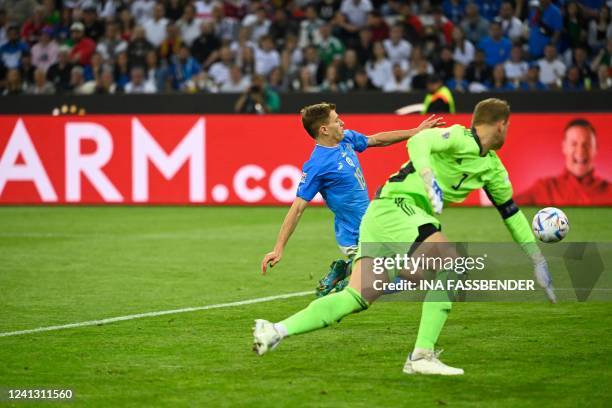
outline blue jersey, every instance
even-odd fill
[[[297,191],[297,196],[310,202],[319,191],[335,216],[335,232],[337,243],[342,246],[350,246],[357,245],[361,220],[369,204],[369,200],[367,188],[360,163],[355,152],[362,152],[368,147],[368,138],[362,134],[351,130],[345,130],[343,139],[338,146],[330,147],[316,145],[308,161],[304,164],[302,178]]]

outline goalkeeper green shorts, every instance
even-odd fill
[[[393,257],[397,254],[405,254],[410,252],[411,248],[415,242],[422,241],[441,227],[439,220],[419,207],[409,198],[379,198],[371,202],[361,222],[360,229],[359,247],[355,260],[365,257]],[[397,271],[389,271],[389,277],[392,281],[397,276]],[[423,228],[428,226],[432,228]]]

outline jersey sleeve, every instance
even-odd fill
[[[526,253],[531,256],[538,251],[537,246],[530,245],[536,242],[530,225],[524,214],[515,203],[512,197],[513,193],[512,186],[507,171],[499,158],[496,155],[492,166],[485,182],[484,188],[487,195],[499,212],[504,222],[514,241],[521,245]]]
[[[440,129],[427,129],[420,132],[408,140],[407,144],[409,157],[414,167],[417,172],[424,168],[432,168],[430,154],[434,153],[454,150],[457,145],[461,143],[457,134],[453,135],[450,128],[444,128]]]
[[[367,136],[353,130],[344,130],[344,137],[343,141],[351,145],[355,151],[359,152],[363,152],[368,146],[368,140]]]
[[[310,162],[304,163],[302,175],[297,191],[296,195],[301,198],[307,201],[311,201],[314,197],[320,190],[321,186],[321,177],[319,173],[319,169]]]

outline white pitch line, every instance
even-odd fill
[[[8,337],[41,332],[61,330],[73,328],[101,325],[117,322],[137,319],[151,317],[190,312],[207,310],[221,308],[234,307],[272,301],[276,300],[309,295],[313,295],[314,291],[305,291],[301,292],[297,292],[252,299],[227,303],[223,303],[203,306],[161,311],[143,313],[89,321],[53,326],[42,327],[31,329],[9,332],[0,333],[0,337]]]

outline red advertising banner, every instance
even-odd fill
[[[301,176],[301,166],[309,158],[314,142],[303,129],[298,115],[245,116],[237,115],[93,115],[89,116],[0,116],[0,204],[81,204],[120,203],[241,205],[282,204],[292,202]],[[546,205],[612,205],[612,114],[513,114],[506,144],[500,152],[514,186],[516,201],[523,204]],[[359,156],[371,194],[408,159],[404,143],[392,146],[368,149]],[[382,131],[417,127],[423,116],[373,115],[341,115],[347,129],[353,129],[368,135]],[[466,200],[466,205],[489,205],[484,193],[475,193]],[[470,115],[448,115],[446,123],[469,125]]]

